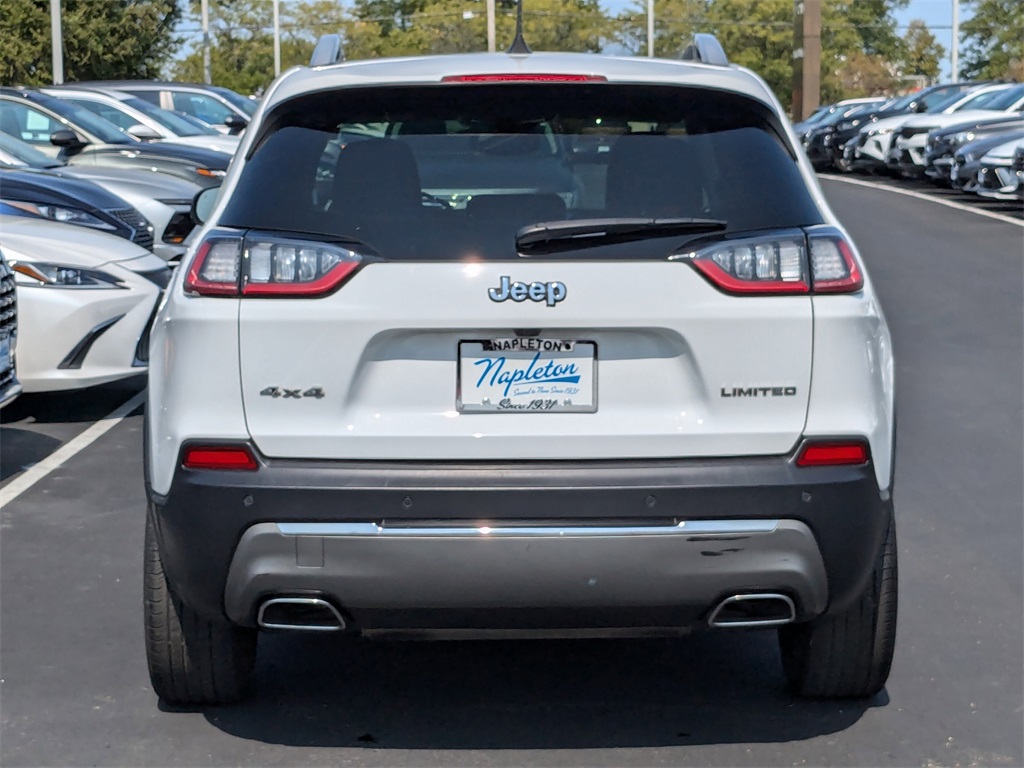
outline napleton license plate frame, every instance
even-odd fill
[[[458,341],[456,353],[456,409],[460,414],[525,413],[567,414],[594,413],[598,411],[598,373],[599,359],[597,342],[591,339],[571,339],[544,337],[493,337],[462,339]],[[530,406],[534,400],[541,401],[540,407],[519,407],[520,399],[531,396],[525,395],[517,398],[512,406],[503,405],[501,400],[491,403],[487,397],[480,402],[464,402],[463,371],[464,349],[465,345],[480,345],[480,352],[500,352],[506,356],[513,355],[513,360],[526,362],[539,354],[559,355],[569,353],[571,359],[588,360],[590,365],[589,403],[572,403],[572,397],[559,392],[538,393],[525,405]],[[560,389],[563,382],[542,380],[522,383],[543,387],[549,384]],[[561,349],[544,349],[547,344],[563,345]],[[588,347],[590,355],[581,355]],[[469,359],[480,356],[471,352]],[[489,344],[493,349],[486,349]],[[549,404],[552,399],[557,402]]]

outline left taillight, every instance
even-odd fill
[[[186,292],[197,296],[259,297],[311,297],[323,295],[334,290],[351,277],[365,260],[359,253],[335,244],[251,233],[244,235],[213,231],[198,246],[183,284]]]
[[[230,470],[254,471],[258,469],[258,462],[250,449],[245,446],[199,445],[192,445],[185,448],[182,460],[182,467],[189,469]]]

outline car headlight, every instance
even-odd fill
[[[894,129],[890,127],[875,128],[868,132],[868,136],[877,136],[886,135],[892,133]]]
[[[46,262],[16,262],[12,262],[16,282],[21,285],[61,288],[94,288],[107,289],[126,288],[122,281],[106,272]]]
[[[116,231],[116,227],[81,209],[19,201],[6,201],[12,206],[33,214],[56,221],[107,231]]]
[[[967,131],[965,132],[961,132],[954,135],[951,140],[952,146],[957,146],[974,140],[976,134],[972,131]]]

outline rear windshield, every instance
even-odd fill
[[[355,88],[314,94],[287,102],[266,117],[262,131],[220,221],[223,226],[304,233],[354,241],[388,259],[488,260],[517,258],[514,236],[521,227],[542,222],[618,217],[696,217],[726,221],[728,232],[822,224],[822,218],[769,110],[750,99],[721,92],[681,87],[598,84],[506,84],[452,84],[423,87]],[[646,241],[586,248],[578,255],[587,258],[664,258],[691,236],[677,235]]]

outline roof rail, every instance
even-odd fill
[[[696,33],[685,49],[681,58],[685,60],[714,65],[727,66],[729,62],[722,46],[714,35],[706,33]]]
[[[324,66],[336,63],[344,59],[340,35],[336,34],[327,34],[320,37],[311,55],[309,66],[314,67]]]

